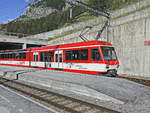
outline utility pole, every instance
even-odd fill
[[[73,18],[73,10],[71,6],[70,8],[70,20],[74,19]]]

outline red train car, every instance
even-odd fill
[[[0,51],[0,65],[20,66],[25,67],[30,67],[44,69],[59,70],[71,72],[81,73],[99,75],[113,76],[117,76],[117,70],[119,66],[119,62],[116,55],[114,48],[111,43],[102,41],[90,41],[86,42],[83,42],[67,44],[53,46],[49,46],[34,48],[30,48],[21,50],[5,51]]]

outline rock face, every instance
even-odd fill
[[[28,9],[24,12],[23,16],[24,15],[30,18],[34,19],[38,19],[42,17],[44,17],[52,13],[57,11],[58,10],[48,7],[47,8],[37,7],[38,8],[35,7],[31,8],[26,8]]]
[[[50,7],[45,7],[39,6],[41,7],[33,7],[27,8],[25,12],[22,14],[26,17],[28,18],[23,18],[23,19],[27,20],[25,19],[29,18],[34,19],[38,19],[42,17],[44,17],[52,13],[57,11],[58,10]],[[86,3],[90,0],[77,0],[85,3]],[[67,9],[68,7],[67,8],[68,4],[66,4],[66,8],[63,9]]]

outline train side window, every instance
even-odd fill
[[[98,48],[94,48],[92,49],[91,50],[91,60],[94,61],[101,61],[102,60],[100,56],[99,49]]]
[[[0,55],[2,56],[2,59],[5,59],[4,55],[5,57],[5,54]]]
[[[34,61],[38,61],[38,55],[34,55]]]
[[[5,59],[9,58],[8,57],[8,54],[5,54]]]
[[[42,51],[40,54],[40,61],[44,61],[44,53]]]
[[[16,57],[15,53],[12,53],[12,59],[15,59],[15,55]]]
[[[71,59],[72,53],[72,51],[68,50],[70,51],[66,51],[65,54],[66,61],[67,60],[71,60],[72,58]]]
[[[59,54],[59,62],[62,62],[62,54]]]
[[[53,56],[53,52],[41,52],[40,55],[40,61],[47,62],[51,62]]]
[[[5,54],[2,54],[2,59],[5,59]]]
[[[3,54],[1,54],[0,57],[0,59],[3,59]]]
[[[55,54],[55,62],[58,62],[58,54]]]
[[[20,53],[20,59],[26,59],[26,53]]]
[[[88,60],[88,49],[81,49],[79,50],[72,50],[66,51],[66,58],[65,56],[66,60],[77,61],[83,61]]]
[[[16,53],[16,59],[20,59],[20,54],[18,53]]]
[[[88,49],[84,49],[79,51],[80,55],[79,53],[80,57],[79,56],[80,59],[78,60],[88,60]]]
[[[7,54],[4,54],[4,58],[7,59]]]
[[[80,60],[80,50],[72,50],[72,60]]]
[[[62,54],[55,54],[55,62],[62,62]]]
[[[12,54],[10,52],[9,57],[9,59],[12,59]]]
[[[2,55],[1,53],[0,58],[3,59],[3,54]]]

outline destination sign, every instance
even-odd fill
[[[150,41],[144,41],[144,45],[147,46],[145,45],[150,45]]]

